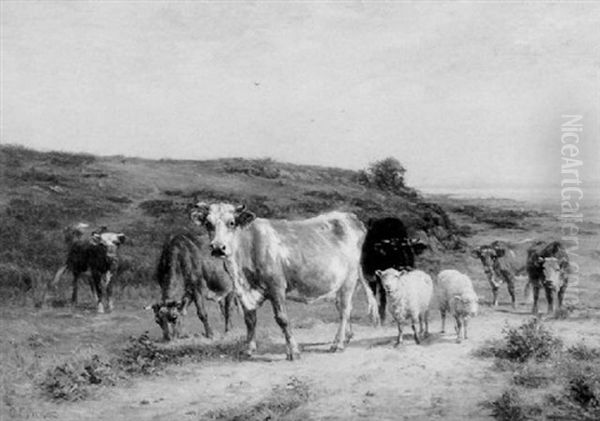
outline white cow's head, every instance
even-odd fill
[[[538,262],[542,267],[545,279],[547,283],[551,283],[554,287],[555,286],[559,285],[560,280],[560,276],[561,270],[559,260],[555,257],[539,257]]]
[[[192,209],[190,215],[191,219],[196,225],[205,226],[209,234],[211,253],[213,256],[225,258],[230,257],[233,251],[233,244],[235,233],[252,222],[256,218],[255,214],[247,210],[244,205],[236,206],[227,203],[207,204],[203,202],[199,202]]]

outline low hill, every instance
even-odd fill
[[[15,286],[49,279],[64,258],[63,228],[70,224],[83,221],[126,233],[130,241],[123,249],[124,261],[120,282],[135,285],[151,281],[157,254],[162,242],[168,233],[191,226],[187,218],[186,206],[196,200],[244,203],[260,217],[281,218],[294,218],[310,216],[329,210],[340,209],[354,212],[365,222],[370,218],[392,215],[402,218],[412,233],[428,239],[434,248],[460,248],[463,243],[457,235],[457,230],[441,207],[424,199],[411,188],[398,195],[365,186],[358,182],[358,172],[344,169],[295,165],[268,160],[225,159],[206,161],[176,160],[150,160],[118,156],[106,157],[58,152],[41,152],[17,146],[0,146],[0,286]]]

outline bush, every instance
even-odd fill
[[[524,421],[530,419],[528,415],[528,411],[516,390],[511,389],[506,391],[496,400],[491,402],[492,414],[496,419],[503,421]]]
[[[600,358],[600,348],[594,348],[587,346],[583,341],[577,344],[572,346],[567,349],[567,353],[576,360],[585,361],[589,361],[594,360]]]
[[[367,169],[359,171],[357,177],[358,183],[368,187],[374,187],[384,191],[402,195],[416,196],[416,191],[407,187],[405,183],[404,177],[406,170],[398,160],[392,157],[389,157],[382,160],[372,163]]]
[[[123,354],[118,361],[121,368],[128,374],[142,374],[147,375],[156,373],[167,361],[167,357],[149,337],[148,332],[147,332],[136,338],[134,337],[130,338],[128,346],[123,350]]]
[[[270,159],[264,159],[250,160],[239,158],[234,158],[225,162],[223,168],[226,173],[239,173],[251,176],[260,177],[270,179],[275,179],[279,177],[281,172],[275,165],[274,161]]]
[[[562,341],[554,336],[542,323],[539,319],[532,319],[517,328],[507,328],[503,329],[504,337],[501,347],[492,350],[493,355],[498,358],[505,359],[521,363],[533,359],[537,361],[545,361],[562,348]]]
[[[45,376],[41,382],[41,387],[44,393],[49,397],[55,400],[72,401],[82,400],[88,397],[90,392],[90,386],[97,385],[113,385],[117,377],[111,364],[97,355],[94,355],[90,358],[82,361],[74,362],[67,362],[47,371]]]

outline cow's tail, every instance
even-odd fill
[[[379,307],[376,299],[371,289],[368,285],[364,276],[361,270],[359,268],[359,281],[363,288],[367,299],[367,303],[369,316],[372,322],[375,326],[379,326],[381,322],[379,314]]]
[[[67,264],[65,264],[58,269],[55,275],[52,280],[48,283],[47,288],[48,289],[54,288],[57,285],[64,273],[67,269],[68,268]]]

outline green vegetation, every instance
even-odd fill
[[[594,420],[600,419],[600,350],[580,343],[563,350],[562,341],[545,328],[536,318],[516,328],[505,329],[504,340],[491,341],[475,352],[478,357],[496,357],[498,361],[506,361],[510,363],[497,363],[496,367],[513,371],[512,385],[497,399],[485,404],[492,410],[492,414],[496,419],[504,421],[514,421],[535,419]],[[536,390],[542,387],[552,392],[540,393]]]
[[[28,294],[38,306],[44,299],[46,291],[41,291],[64,260],[65,252],[62,230],[67,225],[83,221],[126,233],[130,241],[122,249],[123,263],[116,278],[116,297],[125,289],[151,284],[157,256],[162,242],[169,233],[182,228],[190,228],[186,208],[195,200],[244,203],[260,217],[281,218],[309,217],[329,210],[340,209],[354,212],[364,221],[386,215],[400,216],[412,231],[428,238],[439,247],[461,249],[464,245],[455,227],[442,208],[421,198],[415,191],[404,185],[404,169],[398,161],[389,158],[374,164],[364,172],[340,169],[279,163],[269,159],[251,160],[237,158],[208,161],[156,161],[118,157],[101,158],[89,155],[58,152],[40,152],[17,146],[0,146],[0,156],[2,183],[0,187],[0,284],[0,294],[7,296]],[[45,299],[58,299],[50,294]]]

